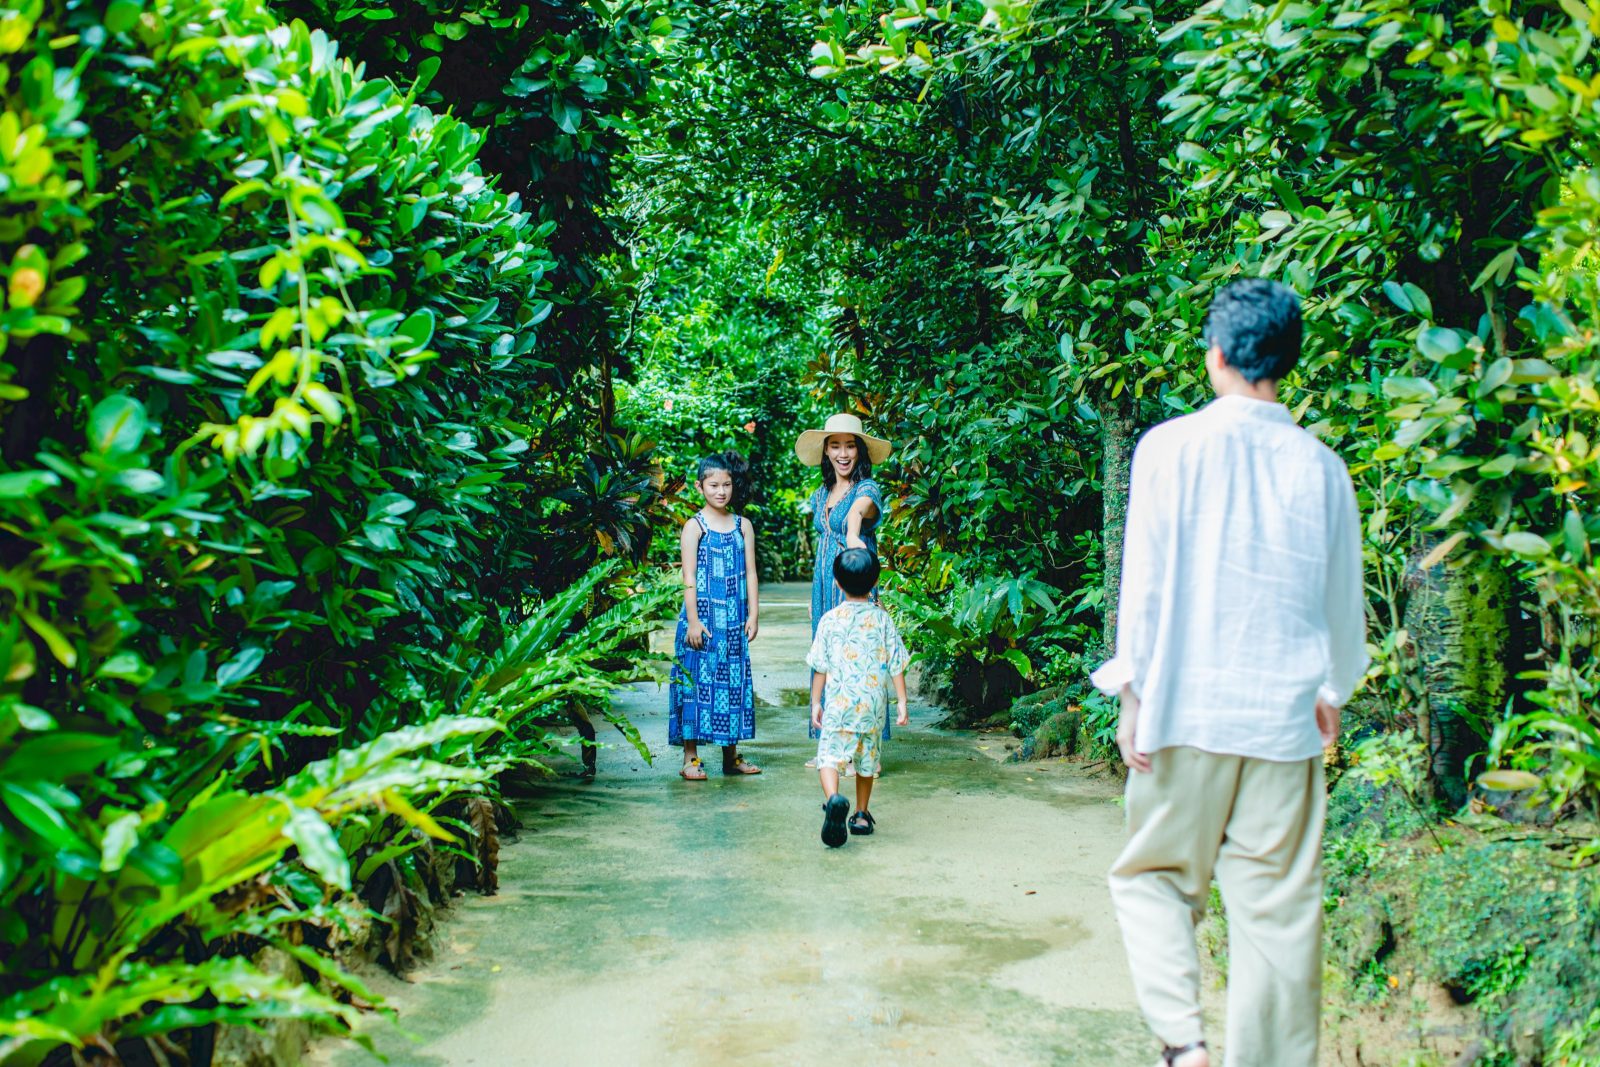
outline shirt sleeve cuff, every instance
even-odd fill
[[[1134,681],[1133,665],[1123,658],[1118,657],[1107,661],[1090,674],[1090,680],[1097,689],[1108,696],[1115,696],[1121,693],[1124,686],[1129,685]]]

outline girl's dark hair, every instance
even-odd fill
[[[696,481],[702,481],[710,473],[716,471],[726,471],[733,481],[733,494],[730,503],[730,510],[738,510],[745,501],[748,485],[749,463],[738,451],[730,449],[724,452],[707,455],[698,462]]]
[[[844,592],[852,596],[865,596],[877,585],[881,570],[878,558],[868,550],[852,548],[841,551],[834,561],[833,572],[836,581]]]
[[[865,440],[860,435],[853,435],[857,446],[857,458],[850,477],[851,482],[857,483],[872,479],[872,465]],[[824,444],[823,456],[820,463],[824,487],[830,490],[838,480],[836,471],[826,454],[826,445]]]

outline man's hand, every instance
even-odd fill
[[[1315,712],[1317,726],[1324,748],[1329,748],[1337,742],[1340,733],[1341,709],[1330,704],[1319,698],[1316,703]]]
[[[901,702],[898,706],[898,712],[895,724],[897,726],[905,726],[909,724],[909,717],[907,703]]]
[[[1148,755],[1137,751],[1134,746],[1134,739],[1140,702],[1129,686],[1124,686],[1120,694],[1121,704],[1121,713],[1116,734],[1116,741],[1125,764],[1132,770],[1143,773],[1151,773],[1152,764]]]

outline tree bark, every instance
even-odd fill
[[[1132,402],[1125,391],[1118,398],[1102,400],[1099,405],[1102,452],[1101,468],[1102,506],[1103,591],[1104,617],[1103,639],[1108,650],[1114,649],[1125,528],[1128,504],[1132,456],[1137,437]]]
[[[1407,577],[1410,594],[1402,622],[1417,648],[1425,689],[1422,706],[1418,710],[1418,730],[1427,752],[1429,784],[1435,797],[1453,810],[1466,802],[1470,760],[1485,748],[1481,735],[1499,717],[1508,697],[1510,676],[1506,663],[1511,641],[1513,596],[1510,576],[1494,559],[1486,557],[1442,561],[1423,571],[1418,564],[1443,537],[1431,531],[1419,536]]]

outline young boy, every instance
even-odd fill
[[[889,613],[867,599],[881,574],[878,559],[866,549],[846,549],[838,555],[832,572],[847,600],[821,618],[807,662],[815,673],[812,688],[812,723],[821,730],[816,762],[825,799],[821,838],[828,847],[841,847],[851,834],[872,834],[876,823],[867,806],[879,765],[879,749],[887,708],[888,687],[892,678],[898,702],[897,726],[908,724],[907,695],[904,675],[909,656]],[[850,759],[855,758],[857,810],[845,827],[849,804],[837,791],[841,769]]]

